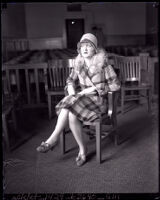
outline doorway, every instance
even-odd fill
[[[73,49],[77,49],[77,44],[81,37],[84,33],[84,19],[66,19],[66,27],[67,43],[67,48]]]

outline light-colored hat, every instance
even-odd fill
[[[96,36],[90,33],[88,33],[84,34],[81,38],[80,41],[77,45],[78,51],[80,48],[80,44],[85,42],[89,42],[95,49],[96,51],[97,47],[97,40]]]

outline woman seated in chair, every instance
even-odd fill
[[[85,33],[82,37],[77,45],[78,55],[74,61],[74,65],[70,74],[66,82],[67,83],[66,88],[68,95],[63,98],[56,106],[56,111],[58,116],[57,123],[53,132],[49,138],[39,146],[37,148],[37,152],[45,153],[54,148],[58,140],[61,133],[65,127],[67,122],[68,122],[73,135],[79,147],[78,155],[76,158],[76,162],[78,166],[83,165],[86,161],[86,147],[85,142],[83,137],[82,122],[85,121],[93,121],[98,119],[102,109],[103,103],[103,94],[109,91],[115,91],[120,89],[120,84],[114,71],[111,65],[108,64],[107,53],[102,49],[97,47],[97,39],[94,35],[90,33]],[[75,87],[75,82],[77,78],[81,87],[81,91],[76,94]]]

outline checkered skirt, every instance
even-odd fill
[[[76,94],[78,95],[70,95],[63,98],[56,106],[56,111],[57,115],[59,114],[62,108],[65,108],[72,112],[80,121],[93,121],[99,119],[102,108],[100,102],[100,97],[96,94],[92,94],[82,95]]]

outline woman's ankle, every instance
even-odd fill
[[[79,150],[79,154],[84,155],[88,154],[87,153],[87,147],[83,147],[83,148]]]
[[[45,143],[50,144],[48,145],[52,145],[58,141],[58,137],[56,137],[52,138],[50,140],[50,138],[45,141]]]

